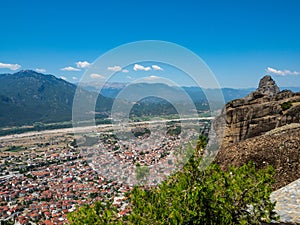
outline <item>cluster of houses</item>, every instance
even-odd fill
[[[68,213],[85,204],[91,204],[96,201],[101,201],[104,199],[116,199],[115,204],[120,207],[120,211],[125,210],[124,205],[126,205],[125,193],[129,191],[129,187],[115,181],[111,181],[105,178],[95,171],[91,167],[81,155],[79,150],[69,145],[71,139],[65,138],[60,141],[50,145],[37,145],[33,147],[23,147],[22,150],[13,152],[5,151],[9,142],[2,142],[1,147],[5,150],[0,151],[0,224],[5,221],[12,221],[16,224],[62,224],[66,223]],[[124,203],[120,205],[120,201],[124,198]],[[24,146],[27,139],[24,139]],[[63,146],[61,142],[66,142]]]
[[[181,149],[181,144],[186,145],[188,141],[197,137],[199,131],[191,129],[186,134],[172,135],[157,134],[162,138],[154,138],[149,135],[138,137],[136,141],[114,138],[110,135],[100,135],[99,141],[88,147],[69,145],[75,142],[73,138],[66,135],[56,139],[49,144],[49,139],[54,140],[52,136],[42,137],[38,139],[39,144],[33,144],[31,137],[22,139],[23,143],[19,139],[18,145],[23,144],[21,148],[9,148],[15,151],[7,151],[7,146],[12,145],[13,141],[5,142],[2,138],[0,150],[0,221],[12,221],[16,224],[63,224],[67,222],[67,214],[86,204],[91,204],[96,201],[102,201],[110,198],[118,208],[120,216],[128,213],[128,200],[125,196],[138,181],[138,166],[150,168],[146,175],[151,184],[160,182],[176,168],[176,151]]]
[[[0,179],[1,190],[0,195],[0,216],[1,220],[12,220],[16,221],[20,224],[28,224],[29,221],[39,224],[44,224],[46,220],[48,224],[62,224],[66,222],[66,215],[70,212],[74,211],[76,208],[85,204],[90,204],[95,201],[100,201],[106,198],[122,197],[124,193],[129,191],[129,188],[117,182],[109,181],[102,177],[81,159],[78,160],[65,162],[58,165],[55,164],[38,168],[40,170],[35,170],[22,174],[17,174]]]

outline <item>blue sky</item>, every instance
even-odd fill
[[[83,75],[85,63],[76,65],[76,62],[87,62],[91,63],[107,51],[120,45],[141,40],[162,40],[176,43],[185,47],[199,55],[213,71],[222,87],[232,87],[239,88],[256,86],[260,78],[267,73],[271,74],[280,86],[300,86],[300,1],[294,0],[265,0],[223,1],[211,0],[203,1],[199,0],[171,1],[137,1],[133,0],[85,1],[76,0],[72,1],[8,0],[2,0],[1,4],[0,23],[1,27],[0,44],[0,73],[14,72],[23,69],[39,69],[55,75],[64,77],[73,83]],[[71,66],[79,71],[73,71],[61,70],[65,68],[71,70]],[[154,76],[156,72],[163,73],[154,69],[149,75]]]

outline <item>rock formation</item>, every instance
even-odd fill
[[[268,132],[267,133],[256,137],[250,138],[220,149],[215,159],[215,163],[219,164],[224,169],[228,168],[229,165],[236,166],[241,166],[250,161],[255,162],[256,168],[260,169],[264,168],[270,164],[275,170],[275,177],[274,175],[275,182],[272,189],[276,190],[300,178],[300,124],[292,124],[286,125]]]
[[[227,146],[252,137],[258,136],[277,127],[283,126],[287,124],[300,122],[300,93],[294,93],[288,90],[280,91],[274,80],[269,76],[264,76],[260,81],[257,90],[253,92],[244,98],[231,101],[232,102],[227,103],[223,110],[222,114],[216,121],[216,126],[219,133],[223,131],[223,140],[222,145]],[[218,123],[221,119],[225,120],[224,126],[220,127]],[[288,108],[283,107],[282,104],[286,104]]]
[[[261,79],[259,83],[259,87],[257,88],[257,92],[271,97],[279,93],[280,91],[280,90],[273,79],[272,80],[271,76],[266,75]]]
[[[226,169],[229,165],[240,166],[252,160],[258,168],[263,168],[268,165],[272,165],[275,170],[275,182],[273,186],[274,190],[284,186],[293,181],[300,178],[300,93],[294,93],[288,90],[280,91],[273,79],[269,76],[265,76],[260,80],[258,89],[244,98],[231,101],[224,108],[221,115],[215,121],[214,126],[219,136],[223,141],[215,160],[222,168]],[[223,132],[223,139],[221,135]]]

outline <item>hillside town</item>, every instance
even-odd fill
[[[37,132],[31,135],[23,136],[14,135],[0,138],[0,183],[1,187],[0,194],[0,215],[1,221],[12,222],[16,224],[63,224],[67,222],[67,214],[86,204],[91,204],[96,201],[114,200],[114,204],[118,207],[120,216],[128,212],[126,195],[130,190],[133,184],[137,184],[134,168],[137,162],[144,166],[152,166],[160,162],[169,169],[172,164],[169,158],[170,152],[179,147],[180,139],[190,140],[191,136],[181,137],[180,132],[176,135],[166,135],[160,147],[148,144],[146,149],[136,146],[120,148],[130,144],[125,141],[118,141],[114,139],[107,128],[104,133],[100,132],[93,144],[79,144],[83,137],[76,137],[71,133]],[[118,162],[115,168],[111,161],[105,166],[105,161],[110,159],[107,154],[97,155],[93,164],[84,149],[91,149],[96,153],[95,149],[104,149],[112,155]],[[120,165],[128,165],[127,170],[121,171],[124,176],[135,178],[135,183],[130,183],[126,180],[120,179]],[[150,175],[156,174],[157,182],[163,181],[165,171],[159,172],[150,167]],[[200,124],[208,131],[209,120]],[[138,137],[144,144],[147,137],[142,135]],[[103,169],[108,167],[109,173],[105,173]],[[95,135],[89,138],[95,139]]]

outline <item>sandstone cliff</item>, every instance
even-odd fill
[[[227,146],[252,137],[258,136],[277,127],[283,126],[287,124],[300,122],[300,93],[296,93],[286,90],[280,91],[274,80],[269,76],[265,76],[260,80],[258,89],[244,98],[231,101],[232,102],[227,103],[219,119],[223,118],[225,121],[224,127],[218,127],[218,129],[224,131],[224,136],[222,145]],[[289,107],[283,107],[284,104]]]
[[[262,78],[256,91],[241,99],[234,100],[226,104],[220,117],[216,119],[214,126],[219,134],[223,133],[223,141],[215,160],[222,168],[226,169],[229,165],[240,166],[250,161],[254,162],[258,168],[263,168],[268,165],[272,165],[275,170],[275,183],[273,188],[277,189],[295,180],[300,178],[300,93],[294,93],[288,90],[280,91],[274,80],[269,75]],[[226,122],[221,123],[222,120]]]
[[[274,129],[260,136],[250,138],[220,149],[214,161],[222,167],[220,168],[227,169],[228,165],[240,166],[250,161],[253,161],[258,169],[264,168],[268,165],[272,165],[275,170],[275,177],[274,175],[275,182],[273,185],[274,190],[278,189],[300,178],[300,124],[291,124],[278,128]]]

